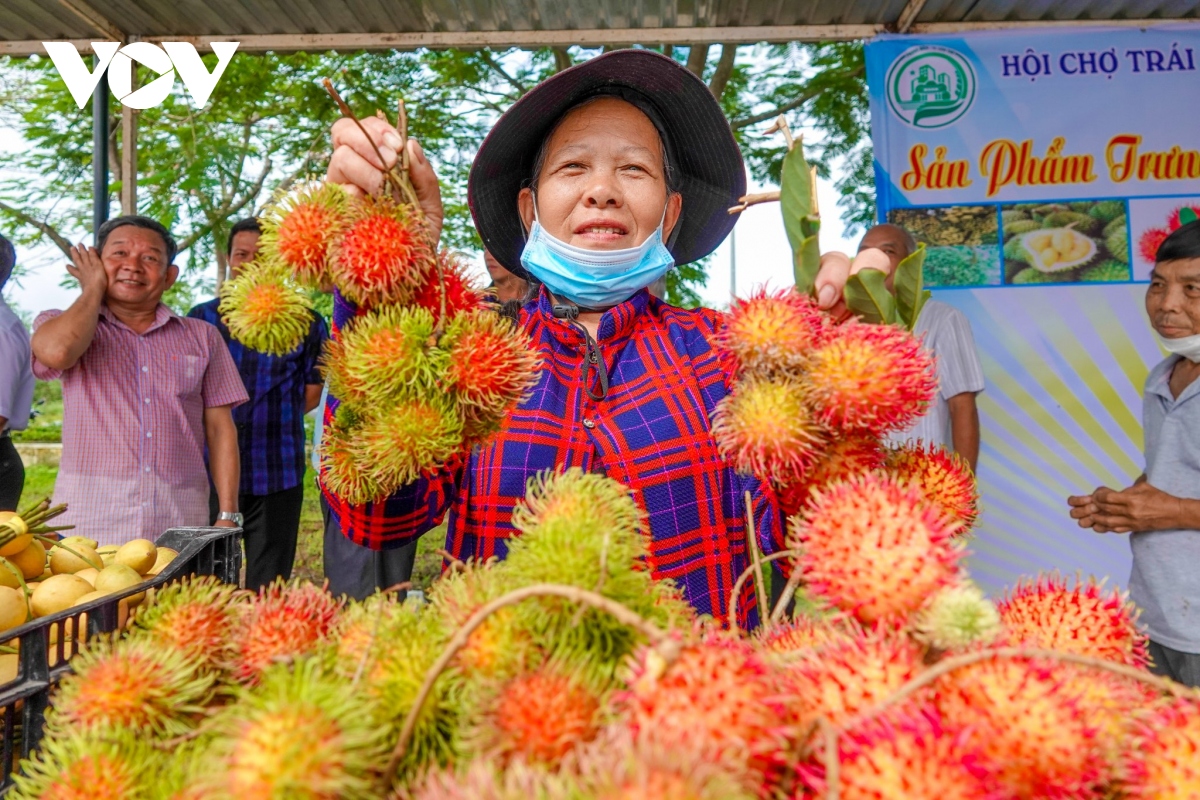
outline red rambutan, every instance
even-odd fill
[[[1184,208],[1188,208],[1196,214],[1200,214],[1200,206],[1180,206],[1172,210],[1168,217],[1168,232],[1173,232],[1182,226],[1180,216]]]
[[[1102,585],[1090,578],[1085,582],[1077,580],[1073,587],[1060,574],[1054,573],[1035,580],[1022,581],[997,605],[1001,620],[1011,639],[1044,648],[1114,661],[1136,667],[1145,667],[1149,662],[1147,636],[1137,627],[1137,610],[1119,590],[1104,593]]]
[[[370,197],[358,202],[352,211],[351,218],[335,250],[331,270],[336,285],[350,301],[360,304],[403,303],[409,301],[433,265],[434,253],[423,222],[410,207],[395,202],[385,197]]]
[[[926,500],[943,511],[948,517],[961,525],[960,533],[967,533],[978,517],[978,492],[976,479],[965,459],[948,449],[915,441],[888,450],[886,458],[886,470],[900,482],[911,482],[919,488]]]
[[[933,357],[917,337],[897,326],[850,321],[836,328],[831,340],[811,353],[806,374],[807,394],[817,410],[818,417],[832,428],[865,431],[878,436],[905,428],[925,412],[937,389],[938,383]]]
[[[255,683],[266,669],[275,663],[313,652],[327,634],[338,616],[342,604],[325,589],[306,582],[285,583],[278,580],[260,591],[243,609],[235,631],[235,648],[232,671],[235,678],[246,683]]]
[[[340,185],[322,182],[305,187],[296,193],[270,205],[261,217],[263,231],[261,245],[263,256],[280,262],[288,267],[296,280],[307,286],[317,287],[328,280],[330,258],[334,244],[348,221],[349,196]]]
[[[746,299],[735,299],[716,338],[716,345],[731,355],[737,365],[737,369],[766,377],[779,371],[790,371],[802,368],[809,353],[828,338],[831,322],[829,316],[820,310],[814,300],[792,287],[770,293],[762,287]]]
[[[781,477],[782,486],[777,492],[779,504],[787,517],[802,513],[807,506],[813,493],[835,482],[851,480],[881,467],[884,462],[884,451],[878,439],[869,435],[847,434],[831,438],[817,459],[803,475],[789,478]]]
[[[890,477],[872,474],[850,481],[834,484],[814,496],[807,516],[793,521],[793,547],[803,550],[799,563],[811,592],[868,624],[888,617],[902,618],[917,610],[934,591],[955,581],[962,552],[952,539],[959,527],[923,500],[916,487],[900,485]]]
[[[338,337],[328,342],[324,362],[325,373],[332,393],[344,403],[350,403],[363,412],[379,410],[402,398],[421,397],[439,389],[439,377],[446,365],[446,354],[436,346],[434,317],[425,309],[393,306],[383,306],[357,318],[340,329]]]
[[[851,639],[860,634],[858,627],[854,621],[844,616],[837,616],[826,618],[805,615],[784,623],[775,625],[758,635],[755,640],[760,650],[773,654],[791,654],[807,651],[818,651],[825,647]]]
[[[441,312],[442,304],[442,284],[445,288],[445,311],[447,319],[452,319],[458,315],[479,309],[482,305],[483,294],[475,285],[466,265],[458,254],[448,250],[441,250],[436,257],[441,269],[441,279],[443,283],[439,285],[439,273],[437,268],[432,268],[425,274],[425,278],[414,294],[412,304],[428,311],[436,320]]]
[[[1193,698],[1176,698],[1157,709],[1151,716],[1139,725],[1139,734],[1126,752],[1129,761],[1124,788],[1129,796],[1146,800],[1165,798],[1193,800],[1200,797],[1200,700]]]
[[[343,404],[331,423],[323,430],[320,454],[320,482],[329,492],[351,504],[359,505],[385,497],[390,492],[370,474],[368,463],[363,463],[358,449],[356,434],[363,421]]]
[[[140,608],[135,620],[136,627],[155,641],[171,646],[211,667],[222,666],[232,646],[231,632],[243,601],[235,587],[222,583],[212,576],[200,576],[190,580],[160,588],[153,603]]]
[[[476,429],[498,428],[504,416],[539,380],[540,358],[526,332],[495,312],[481,310],[474,313],[460,315],[452,321],[442,344],[450,356],[446,372],[446,386],[452,390]]]
[[[1158,249],[1171,232],[1165,228],[1148,228],[1141,233],[1138,240],[1139,255],[1144,261],[1152,264],[1156,261]]]
[[[20,770],[13,770],[12,778],[15,784],[5,796],[17,800],[113,800],[117,798],[139,798],[151,796],[157,769],[162,757],[146,743],[135,738],[126,738],[119,741],[104,737],[55,736],[43,738],[34,756],[23,761]]]
[[[841,736],[838,745],[840,797],[844,800],[875,800],[907,798],[933,800],[987,800],[1004,796],[995,787],[991,769],[981,754],[976,735],[947,728],[931,707],[908,713],[891,713]],[[806,791],[796,797],[825,797],[828,791],[828,780],[822,765],[814,762],[801,765],[799,772]]]
[[[781,476],[803,474],[817,458],[826,443],[825,432],[806,403],[800,384],[788,378],[770,379],[746,376],[715,407],[712,422],[712,434],[722,455],[740,471],[767,480]]]

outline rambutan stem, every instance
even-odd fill
[[[649,640],[652,646],[657,647],[668,666],[677,658],[679,646],[667,631],[662,630],[622,604],[604,596],[578,587],[558,584],[534,584],[507,593],[476,610],[455,633],[427,673],[414,702],[406,718],[384,774],[394,779],[415,729],[420,713],[438,679],[461,649],[467,645],[472,634],[493,614],[502,609],[534,597],[558,597],[587,605],[611,615],[621,623],[635,629]]]
[[[738,632],[737,613],[737,599],[746,580],[748,580],[755,570],[755,565],[746,569],[738,578],[733,587],[730,603],[729,626],[732,631]],[[801,555],[801,551],[795,550],[786,550],[762,557],[761,563],[767,563],[784,557]]]
[[[746,546],[751,558],[751,564],[754,571],[754,575],[756,590],[759,600],[759,606],[764,609],[768,608],[769,600],[766,593],[765,583],[761,558],[762,554],[756,537],[752,494],[749,490],[744,492],[746,526],[745,530]],[[764,614],[761,619],[764,630],[769,630],[770,622],[768,616]]]
[[[398,168],[401,163],[399,159],[393,168],[389,169],[384,166],[384,161],[378,147],[360,121],[334,87],[330,78],[324,78],[323,83],[326,90],[338,106],[341,114],[345,117],[352,120],[370,143],[380,163],[380,168],[385,180],[397,194],[397,200],[401,197],[420,212],[419,202],[416,197],[415,192],[409,183],[406,171],[401,174]],[[402,146],[402,150],[407,149]]]
[[[803,574],[798,565],[795,565],[782,593],[775,607],[772,611],[770,619],[771,624],[775,624],[779,622],[786,610],[787,605],[790,603],[795,594],[795,592],[803,578]]]
[[[749,193],[740,197],[737,205],[732,206],[727,210],[730,215],[741,212],[754,205],[770,202],[778,202],[781,198],[781,194],[780,190],[769,190],[769,191],[758,193]]]

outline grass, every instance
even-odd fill
[[[63,407],[61,381],[37,381],[35,385],[31,418],[26,430],[12,433],[14,441],[37,442],[61,442],[61,434]]]

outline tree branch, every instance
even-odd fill
[[[713,75],[709,82],[709,90],[714,96],[719,101],[732,74],[737,50],[737,44],[723,43],[721,47],[721,54]]]
[[[72,244],[47,222],[38,219],[19,209],[0,201],[0,210],[11,215],[20,221],[36,229],[44,235],[51,239],[64,255],[69,257]]]
[[[560,72],[572,66],[574,62],[569,53],[565,47],[553,47],[551,49],[555,59],[555,73]]]
[[[686,68],[698,77],[703,78],[703,74],[706,63],[710,45],[706,44],[695,44],[690,47],[686,64]]]
[[[497,74],[517,90],[519,96],[523,95],[528,91],[528,87],[515,78],[510,75],[494,60],[489,52],[485,50],[479,50],[479,55],[484,64]]]
[[[731,122],[731,128],[736,130],[769,120],[787,112],[795,109],[822,93],[827,87],[827,81],[823,81],[823,85],[806,87],[796,98],[774,109],[737,120]],[[860,66],[839,75],[839,79],[858,77],[864,73],[864,68]]]

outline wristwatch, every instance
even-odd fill
[[[243,527],[244,518],[242,513],[238,512],[233,512],[223,511],[218,514],[217,521],[231,521],[238,527]]]

